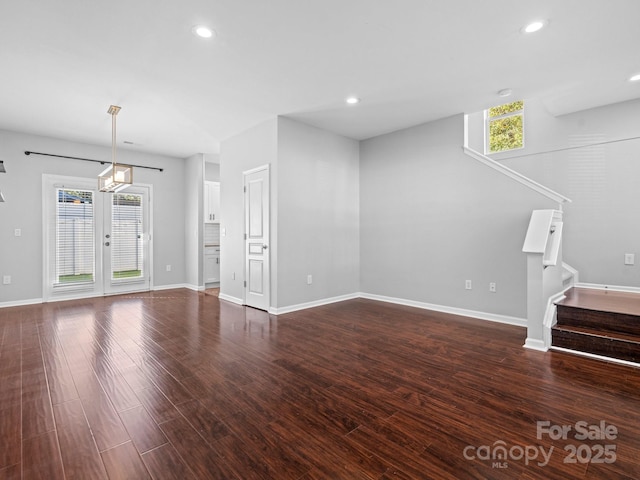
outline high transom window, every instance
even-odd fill
[[[522,100],[490,108],[486,112],[486,130],[487,134],[485,151],[489,154],[517,149],[524,147],[524,101]]]

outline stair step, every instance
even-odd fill
[[[586,327],[604,332],[627,334],[640,336],[640,295],[634,293],[616,292],[578,288],[574,288],[568,291],[565,299],[557,303],[557,322],[559,326],[565,326]]]
[[[605,333],[585,327],[565,326],[556,325],[552,330],[552,345],[556,347],[560,347],[572,350],[594,354],[617,359],[640,363],[640,337],[623,333],[617,334]]]
[[[552,346],[622,360],[640,363],[640,295],[636,293],[620,292],[579,288],[572,288],[567,293],[565,299],[557,303],[557,324],[552,329]]]
[[[640,316],[607,311],[601,311],[578,307],[557,305],[557,325],[564,326],[585,327],[604,332],[616,333],[634,335],[640,336]]]

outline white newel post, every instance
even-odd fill
[[[544,323],[545,315],[549,298],[562,289],[562,257],[561,253],[562,225],[562,212],[558,210],[536,210],[532,213],[523,248],[523,252],[527,254],[527,337],[524,347],[539,350],[546,351],[549,346],[545,340]]]

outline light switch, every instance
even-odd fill
[[[627,265],[634,265],[635,261],[635,254],[630,253],[626,253],[624,259],[624,264]]]

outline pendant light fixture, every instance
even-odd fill
[[[116,116],[122,108],[119,106],[111,105],[107,113],[112,116],[112,164],[104,170],[98,177],[99,183],[99,190],[102,192],[116,193],[126,188],[132,184],[133,178],[133,167],[129,165],[117,164],[116,159]]]

